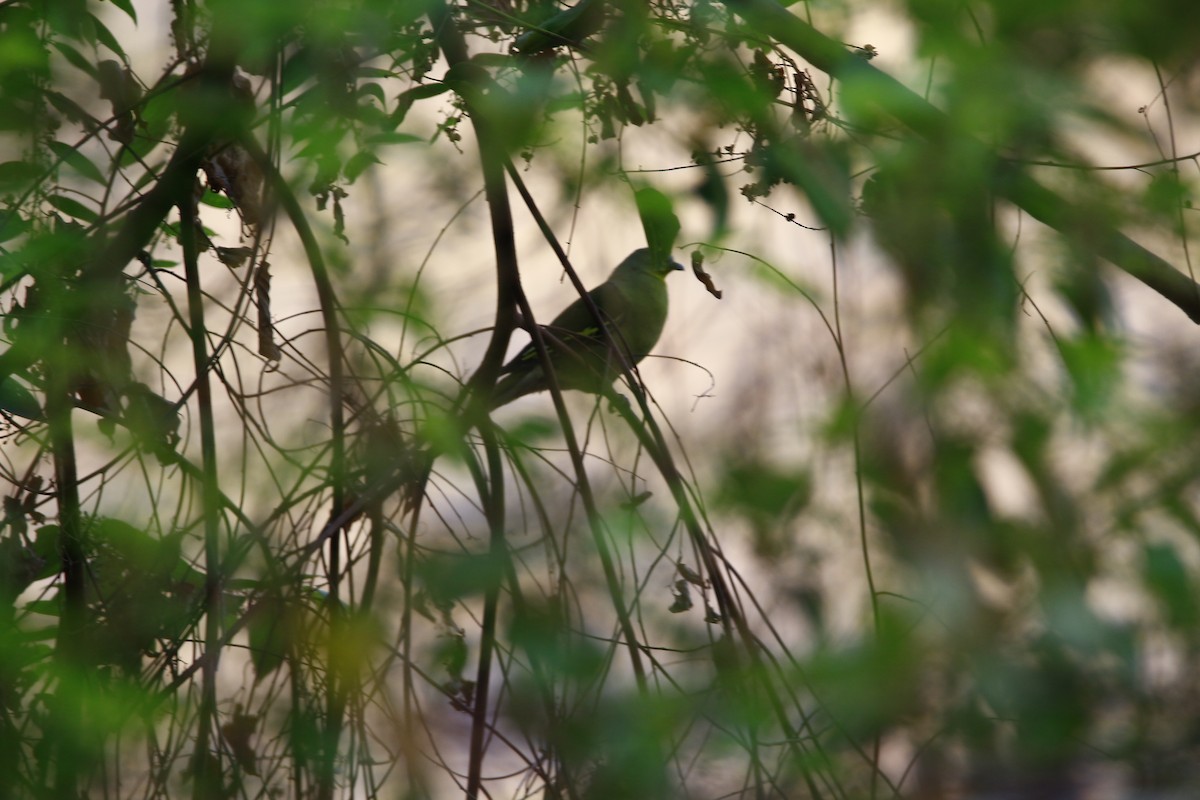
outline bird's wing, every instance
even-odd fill
[[[577,299],[560,313],[548,326],[552,331],[569,332],[583,336],[601,338],[600,328],[592,311],[582,297]],[[621,325],[621,311],[624,304],[624,295],[610,279],[587,293],[603,319],[613,325]]]
[[[569,348],[603,340],[601,331],[591,310],[582,298],[577,298],[546,326],[552,344],[558,342]],[[624,304],[624,295],[610,280],[591,290],[588,294],[603,318],[618,332],[624,315],[620,312]],[[535,367],[538,363],[535,347],[530,342],[501,369],[501,374],[522,371]]]

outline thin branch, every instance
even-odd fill
[[[219,646],[222,611],[222,575],[219,536],[220,493],[218,487],[212,390],[209,378],[209,360],[206,343],[207,335],[198,261],[196,228],[199,223],[193,193],[189,187],[178,204],[181,223],[180,230],[186,277],[190,335],[195,374],[201,441],[201,472],[205,575],[204,607],[205,611],[204,658],[200,707],[198,716],[194,766],[195,774],[193,798],[205,797],[220,782],[220,748],[210,750],[209,739],[216,717],[216,678],[219,661]]]

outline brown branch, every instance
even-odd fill
[[[209,379],[209,357],[198,261],[199,250],[196,228],[198,224],[194,195],[189,186],[179,199],[180,233],[186,278],[190,336],[195,370],[201,441],[201,480],[204,527],[205,577],[204,607],[206,624],[204,638],[205,663],[202,673],[201,703],[197,719],[195,797],[219,779],[221,754],[219,747],[210,754],[209,739],[216,716],[216,678],[220,652],[222,577],[219,535],[220,496],[218,488],[212,391]]]
[[[51,453],[54,467],[59,526],[58,550],[62,566],[61,611],[56,642],[56,660],[63,673],[57,692],[52,721],[58,745],[55,778],[57,797],[76,797],[81,773],[85,771],[82,759],[87,747],[82,743],[79,720],[83,718],[83,705],[86,694],[79,682],[90,679],[82,642],[87,623],[85,589],[86,552],[79,492],[75,444],[71,415],[73,405],[70,394],[67,363],[49,366],[46,403]]]
[[[578,443],[557,382],[544,338],[521,286],[514,241],[512,216],[504,173],[510,159],[502,147],[503,138],[494,131],[480,101],[490,79],[482,69],[470,63],[465,42],[445,2],[436,2],[429,13],[437,41],[450,67],[445,79],[463,100],[475,131],[492,223],[493,238],[496,251],[498,290],[495,328],[481,366],[468,382],[467,406],[462,419],[479,428],[487,443],[492,484],[490,493],[482,497],[492,531],[492,552],[507,552],[500,546],[503,535],[503,468],[496,454],[486,410],[519,311],[527,324],[540,363],[544,373],[576,478],[577,486],[639,690],[644,695],[648,685],[637,635],[622,596],[621,587]],[[473,800],[481,795],[483,749],[489,693],[490,648],[493,631],[484,629],[474,703],[466,795]],[[489,588],[488,606],[493,605],[495,588]]]

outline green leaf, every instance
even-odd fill
[[[61,553],[59,544],[60,528],[56,523],[41,526],[37,531],[33,545],[33,550],[42,561],[44,565],[35,578],[40,580],[58,574],[61,570]]]
[[[97,544],[102,543],[119,553],[129,565],[142,570],[152,569],[164,546],[163,541],[152,536],[142,529],[120,519],[109,517],[97,517],[92,519],[89,532]]]
[[[680,223],[674,212],[672,201],[664,193],[652,188],[644,188],[636,191],[635,198],[637,207],[650,249],[657,259],[668,260],[680,230]]]
[[[1090,417],[1108,407],[1117,389],[1121,375],[1122,353],[1120,343],[1103,336],[1094,334],[1082,334],[1073,338],[1060,337],[1056,339],[1073,391],[1073,400],[1077,411],[1085,417]]]
[[[365,67],[359,67],[356,71],[357,76],[361,78],[384,78],[388,79],[397,77],[397,73],[392,70],[375,67],[363,66]]]
[[[43,412],[34,395],[12,376],[8,375],[0,378],[0,410],[11,414],[29,419],[38,420],[43,419]]]
[[[177,95],[173,92],[164,92],[151,95],[143,104],[140,111],[140,118],[145,126],[145,135],[151,142],[157,142],[163,138],[177,109]]]
[[[446,83],[430,83],[418,85],[400,94],[413,99],[422,99],[436,96],[444,93],[450,90],[450,85]]]
[[[23,188],[41,175],[43,171],[40,167],[33,163],[21,161],[0,162],[0,190],[15,190]]]
[[[69,120],[76,123],[94,125],[97,121],[79,105],[61,93],[54,91],[47,91],[44,96],[55,108]]]
[[[727,223],[729,207],[729,195],[724,178],[716,164],[716,160],[711,153],[697,153],[696,159],[703,171],[704,177],[702,182],[695,190],[696,195],[710,207],[713,217],[713,228],[712,239],[716,240],[721,238],[727,229]]]
[[[1185,206],[1190,196],[1188,188],[1174,172],[1162,172],[1153,177],[1144,194],[1144,203],[1147,209],[1158,214],[1169,215],[1177,213],[1179,209]]]
[[[14,211],[9,212],[0,212],[0,242],[8,241],[27,232],[31,229],[31,225],[30,221]]]
[[[547,19],[531,24],[530,28],[517,37],[512,47],[513,51],[528,55],[534,55],[561,46],[575,46],[602,27],[605,19],[605,3],[601,0],[581,0],[577,4],[551,16]]]
[[[584,93],[576,91],[555,97],[548,101],[545,107],[545,113],[550,114],[558,112],[582,107],[586,97]]]
[[[386,105],[386,100],[383,88],[377,83],[365,83],[359,89],[357,94],[361,97],[374,97],[382,108]]]
[[[250,612],[247,624],[250,655],[255,674],[256,681],[261,681],[281,666],[291,650],[296,636],[295,613],[282,598],[266,598]]]
[[[48,202],[59,210],[79,220],[90,223],[96,222],[99,217],[98,213],[76,200],[62,195],[54,195],[47,198]]]
[[[317,62],[309,48],[304,48],[295,53],[283,66],[280,81],[280,93],[285,96],[312,78],[316,72]]]
[[[138,22],[137,14],[133,5],[132,0],[107,0],[113,5],[123,11],[136,23]]]
[[[470,63],[489,69],[509,69],[520,63],[513,56],[501,53],[478,53],[470,57]]]
[[[1173,547],[1155,544],[1144,547],[1144,577],[1146,585],[1158,598],[1170,624],[1182,630],[1191,629],[1195,624],[1198,616],[1194,590],[1186,568]]]
[[[789,519],[795,516],[807,506],[812,493],[812,476],[806,469],[784,470],[759,461],[748,461],[728,464],[721,478],[716,500],[719,505],[738,510],[754,518],[771,519]]]
[[[367,144],[374,146],[398,144],[425,143],[425,139],[411,134],[396,132],[384,132],[371,136],[366,140]]]
[[[72,46],[60,41],[51,43],[64,57],[70,63],[90,76],[94,78],[98,78],[98,71],[95,65]]]
[[[62,161],[84,177],[97,183],[105,184],[106,180],[101,170],[77,149],[60,141],[52,141],[49,145],[50,150]]]
[[[416,86],[399,94],[396,99],[396,106],[391,115],[389,120],[393,128],[398,127],[403,121],[408,111],[416,100],[435,96],[449,91],[449,84],[443,83],[431,83]]]
[[[214,192],[207,188],[199,201],[203,205],[224,210],[232,209],[235,207],[232,201],[225,196]]]
[[[97,18],[93,18],[94,29],[98,40],[111,51],[124,59],[126,55],[119,42],[110,30]]]
[[[357,153],[348,160],[343,168],[343,173],[348,181],[353,183],[360,174],[373,164],[383,164],[372,152],[363,150]]]
[[[23,610],[28,613],[33,613],[56,617],[60,616],[61,610],[61,604],[57,597],[49,599],[43,599],[33,600],[27,603],[23,606]]]

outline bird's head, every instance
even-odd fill
[[[649,248],[642,248],[631,253],[615,270],[613,276],[623,275],[644,274],[652,275],[662,278],[673,271],[685,269],[684,267],[668,257],[656,257]]]

